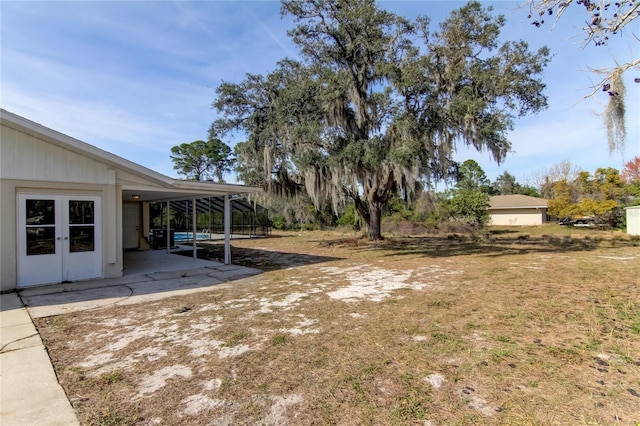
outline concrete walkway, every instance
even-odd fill
[[[118,278],[69,283],[23,289],[18,293],[0,295],[0,425],[5,426],[46,425],[51,426],[80,424],[62,388],[59,384],[48,355],[31,319],[109,306],[142,303],[197,292],[210,291],[226,283],[260,274],[260,270],[233,265],[225,265],[209,261],[195,269],[184,269],[125,276]]]
[[[48,425],[79,425],[74,411],[58,381],[47,353],[27,311],[16,293],[0,295],[1,308],[0,315],[0,420],[1,426]]]

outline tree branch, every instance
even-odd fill
[[[584,96],[582,100],[587,99],[593,96],[606,84],[610,81],[614,74],[623,73],[627,70],[635,67],[640,66],[640,57],[632,62],[624,64],[615,68],[610,72],[597,84],[593,86],[593,90],[588,94]],[[597,73],[602,73],[602,70],[591,70]],[[581,101],[579,101],[571,107],[576,105]]]

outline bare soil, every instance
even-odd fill
[[[352,425],[403,424],[438,425],[461,424],[611,424],[634,425],[640,422],[640,239],[604,231],[569,231],[555,227],[497,230],[480,238],[460,235],[390,236],[382,242],[370,242],[355,235],[333,232],[280,233],[269,238],[233,241],[233,262],[262,269],[264,273],[212,291],[136,305],[117,306],[41,319],[36,322],[62,385],[83,425],[329,424]],[[222,247],[213,243],[200,251],[202,257],[217,258]]]

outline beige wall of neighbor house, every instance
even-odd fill
[[[546,220],[546,210],[526,209],[506,209],[502,210],[492,211],[490,225],[505,226],[532,226],[544,224]]]
[[[244,186],[180,181],[171,178],[6,111],[0,110],[0,290],[4,291],[31,285],[60,282],[70,277],[78,276],[82,279],[122,276],[123,267],[123,200],[129,203],[135,200],[140,206],[140,236],[145,237],[149,229],[148,202],[175,199],[186,199],[258,192],[258,188]],[[51,226],[40,216],[33,216],[33,205],[46,201],[50,212],[55,210],[55,223]],[[75,216],[80,204],[91,211],[92,223],[78,222]],[[47,269],[35,278],[30,278],[29,265],[48,265],[52,271],[49,278]],[[86,256],[96,266],[82,269],[82,256]],[[73,274],[74,261],[78,269],[84,271],[77,275]],[[61,256],[61,267],[57,266],[55,256]],[[38,262],[53,257],[53,263]]]
[[[627,231],[628,235],[640,235],[640,206],[632,206],[625,209],[626,213]]]
[[[490,216],[489,224],[493,226],[532,226],[541,225],[547,222],[547,200],[535,197],[518,194],[512,195],[502,195],[490,197],[490,204],[488,209]]]

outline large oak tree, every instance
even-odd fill
[[[499,42],[500,30],[504,22],[503,16],[492,16],[491,9],[472,2],[457,10],[432,33],[427,17],[412,22],[379,8],[373,0],[283,0],[281,13],[293,16],[297,26],[288,33],[300,50],[301,61],[285,59],[268,76],[248,75],[241,83],[224,83],[217,88],[217,98],[213,104],[223,117],[211,125],[214,132],[242,130],[249,139],[242,145],[239,159],[245,174],[257,169],[262,175],[262,184],[273,191],[291,195],[306,191],[318,208],[327,201],[336,205],[349,197],[366,224],[370,239],[381,239],[381,215],[391,196],[399,191],[409,195],[421,179],[446,178],[456,171],[452,156],[459,143],[487,151],[500,163],[511,146],[506,136],[516,117],[536,112],[547,106],[540,75],[549,59],[547,48],[532,53],[524,41]]]

